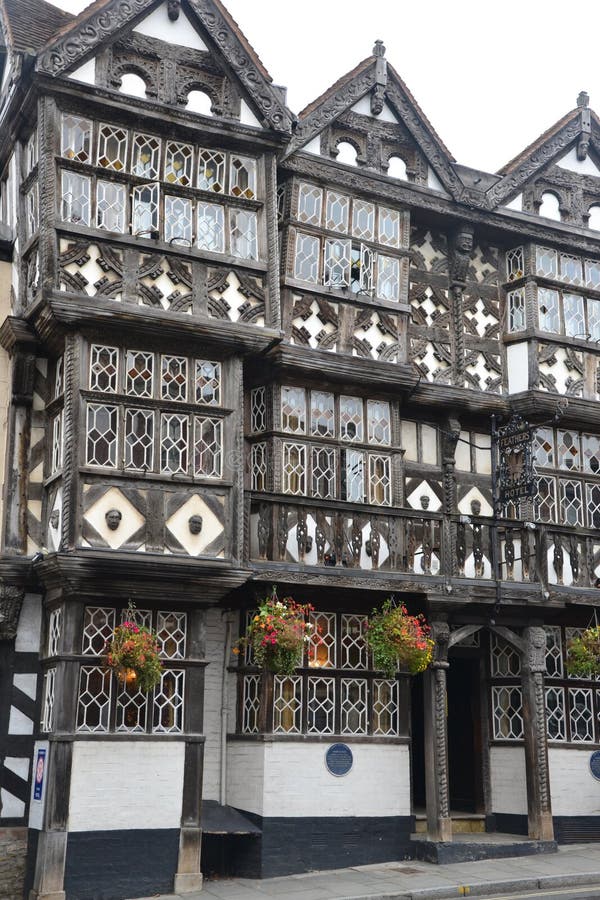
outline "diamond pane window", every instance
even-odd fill
[[[34,129],[27,142],[25,148],[25,175],[28,176],[38,164],[38,134],[37,129]]]
[[[559,296],[558,291],[549,289],[538,287],[538,296],[539,326],[541,330],[554,333],[560,333],[560,327]]]
[[[294,387],[282,387],[281,392],[281,415],[282,429],[287,432],[295,434],[302,434],[306,433],[306,394],[304,388]]]
[[[586,484],[586,497],[587,519],[588,527],[596,529],[600,529],[600,484]]]
[[[161,398],[176,401],[187,401],[188,366],[188,360],[184,357],[162,356],[161,361]]]
[[[536,247],[536,274],[543,277],[554,278],[558,278],[558,259],[556,250],[540,247]]]
[[[260,676],[256,675],[245,675],[243,681],[242,716],[242,725],[241,729],[243,733],[258,733],[259,729],[260,693]]]
[[[53,610],[50,614],[48,624],[47,654],[49,657],[57,655],[59,648],[59,644],[62,627],[62,609],[58,608]]]
[[[63,449],[64,445],[63,438],[63,412],[62,410],[52,419],[52,450],[51,469],[52,473],[56,472],[62,468],[63,462]]]
[[[569,336],[582,338],[587,337],[585,324],[584,303],[584,298],[576,294],[569,294],[565,293],[563,296],[563,308],[565,328],[565,333]]]
[[[163,612],[159,611],[157,615],[157,625],[156,629],[157,639],[160,654],[162,658],[171,659],[183,659],[185,655],[187,620],[187,615],[183,612]]]
[[[154,702],[153,733],[180,733],[183,729],[184,684],[185,674],[184,670],[164,669],[161,675],[160,685],[155,689]]]
[[[600,289],[600,261],[592,260],[585,260],[585,280],[586,286],[596,289]]]
[[[313,447],[311,451],[312,479],[312,495],[322,499],[334,499],[336,495],[336,452],[334,448],[317,447]]]
[[[348,229],[349,213],[349,197],[333,192],[328,191],[326,201],[326,218],[325,227],[330,230],[347,233]]]
[[[600,341],[600,300],[588,299],[587,302],[588,324],[588,331],[591,340],[597,343]]]
[[[54,399],[62,395],[64,390],[64,356],[59,356],[56,361],[54,384]]]
[[[220,205],[209,203],[202,203],[198,202],[197,207],[198,232],[197,239],[197,245],[200,249],[220,253],[224,252],[225,246],[224,241],[225,237],[224,226],[224,210]]]
[[[494,686],[492,691],[493,728],[494,740],[520,740],[523,736],[522,699],[522,692],[520,687],[502,687]]]
[[[302,676],[275,676],[273,687],[273,733],[300,733],[302,722]]]
[[[90,222],[91,202],[91,178],[76,173],[63,171],[61,177],[61,217],[63,221],[89,226]]]
[[[546,633],[546,653],[545,657],[546,669],[546,676],[552,678],[563,678],[562,647],[561,628],[557,626],[545,626],[544,629]]]
[[[269,460],[268,453],[268,446],[264,441],[253,445],[251,449],[251,489],[254,491],[266,491],[268,483]]]
[[[118,348],[96,345],[92,345],[90,352],[90,390],[95,390],[105,392],[116,392],[118,388]]]
[[[363,503],[365,499],[365,455],[362,451],[348,450],[342,451],[342,499],[347,501]]]
[[[374,260],[375,256],[372,250],[364,244],[352,245],[351,252],[350,275],[350,288],[353,293],[372,295],[373,289],[373,278]]]
[[[158,180],[160,171],[160,157],[161,143],[159,138],[142,134],[135,134],[133,140],[133,148],[132,171],[134,175],[146,178],[154,181]]]
[[[256,213],[240,210],[231,210],[230,215],[231,237],[231,252],[233,256],[244,259],[258,259],[257,240],[257,218]]]
[[[518,247],[511,250],[506,253],[506,260],[507,280],[510,282],[523,277],[524,273],[524,255],[522,247]]]
[[[282,447],[283,469],[283,482],[282,489],[284,493],[296,495],[302,495],[306,493],[306,446],[301,444],[293,444],[285,442]]]
[[[118,407],[95,404],[89,404],[87,410],[87,454],[86,461],[88,465],[116,467],[117,461],[118,415]]]
[[[196,390],[196,402],[205,404],[218,406],[221,402],[221,364],[217,362],[213,362],[201,360],[196,360],[195,388]]]
[[[399,297],[400,273],[399,260],[379,254],[377,257],[377,298],[393,301],[397,301]]]
[[[98,228],[117,233],[125,233],[126,196],[125,187],[116,183],[98,180],[97,185],[96,224]]]
[[[558,448],[558,464],[561,469],[574,470],[580,470],[581,466],[580,439],[578,432],[560,431],[557,432]]]
[[[294,273],[294,277],[300,280],[314,283],[318,283],[320,240],[316,237],[298,232],[296,235],[296,243]]]
[[[322,212],[322,190],[314,185],[303,183],[299,185],[298,204],[298,221],[315,225],[320,225]]]
[[[391,440],[391,420],[389,403],[386,401],[371,401],[370,399],[367,403],[367,431],[368,441],[372,443],[384,445],[389,445]]]
[[[212,478],[222,478],[223,455],[222,448],[223,443],[222,430],[222,421],[218,419],[195,417],[194,425],[195,429],[194,464],[194,475]]]
[[[342,614],[341,619],[341,668],[362,669],[367,668],[368,654],[365,637],[367,618],[360,615]]]
[[[263,432],[267,426],[267,416],[266,393],[265,387],[258,387],[251,390],[251,424],[250,428],[253,433]]]
[[[39,219],[38,212],[38,185],[36,181],[25,196],[26,220],[26,229],[27,237],[30,238],[37,232]]]
[[[570,284],[577,285],[581,285],[583,280],[582,271],[582,264],[580,259],[566,254],[560,254],[560,276],[562,280]]]
[[[132,351],[128,350],[126,354],[126,392],[137,397],[153,397],[154,354],[141,351]]]
[[[369,492],[369,503],[379,505],[391,505],[391,462],[390,457],[369,454],[368,460],[369,464],[369,480],[368,484]]]
[[[324,246],[324,283],[326,286],[341,287],[347,287],[350,283],[351,254],[352,250],[350,240],[338,239],[326,239]]]
[[[80,670],[79,695],[77,721],[77,732],[104,732],[108,730],[109,724],[112,683],[111,671],[95,666],[82,666]]]
[[[581,482],[563,479],[559,479],[559,508],[562,523],[573,526],[583,525],[582,488]]]
[[[161,419],[161,471],[170,474],[186,474],[188,469],[188,442],[189,422],[187,416],[172,414],[162,414]]]
[[[365,734],[367,730],[367,679],[342,679],[341,684],[341,734]]]
[[[312,611],[309,615],[309,621],[314,627],[308,649],[308,665],[312,668],[336,668],[336,613],[329,613]]]
[[[372,241],[374,237],[375,208],[373,204],[360,200],[354,200],[353,204],[352,227],[352,234],[359,239]]]
[[[562,741],[566,739],[566,727],[564,701],[564,689],[556,687],[550,687],[545,689],[546,720],[547,734],[548,740]]]
[[[398,734],[398,685],[397,681],[381,680],[374,680],[373,685],[373,734],[391,736]]]
[[[535,464],[543,467],[554,466],[554,435],[552,429],[544,428],[537,428],[534,433],[534,444],[533,448]]]
[[[140,733],[146,731],[148,708],[148,695],[138,689],[135,682],[119,684],[119,692],[116,699],[116,732],[122,732]]]
[[[176,244],[181,243],[187,246],[191,246],[193,242],[193,219],[192,204],[191,200],[184,198],[166,195],[164,200],[165,206],[164,213],[165,217],[164,236],[166,241],[172,244]]]
[[[63,114],[62,118],[61,133],[61,156],[84,163],[91,163],[91,148],[92,124],[89,120],[75,116]]]
[[[221,152],[205,149],[200,151],[199,155],[198,178],[198,188],[202,190],[211,191],[218,193],[224,193],[225,185],[225,154]]]
[[[335,730],[335,681],[331,678],[316,678],[310,677],[307,682],[308,701],[307,706],[307,733],[333,734]]]
[[[334,394],[317,391],[312,391],[310,396],[311,406],[311,434],[323,437],[334,437],[335,433]]]
[[[594,735],[592,693],[592,689],[576,688],[568,688],[567,692],[568,696],[569,719],[570,723],[571,741],[576,742],[594,742]]]
[[[104,651],[104,647],[106,642],[112,635],[115,625],[115,610],[110,608],[90,607],[85,607],[82,649],[82,654],[101,655]]]
[[[362,441],[364,437],[363,414],[363,402],[360,398],[340,396],[340,436],[342,440],[349,441]]]
[[[511,645],[494,633],[492,633],[490,646],[491,656],[491,673],[493,677],[516,677],[520,675],[521,669],[519,654]]]
[[[239,156],[232,156],[230,166],[230,188],[229,193],[237,197],[243,197],[247,199],[254,199],[256,196],[257,168],[255,159]]]
[[[55,676],[57,668],[53,667],[46,670],[44,674],[44,678],[42,700],[42,711],[40,725],[40,731],[47,733],[53,731],[54,723]]]
[[[525,295],[522,289],[510,291],[507,296],[507,309],[508,323],[507,330],[512,333],[525,330],[526,322],[526,318]]]
[[[393,247],[399,247],[400,239],[400,213],[395,210],[379,207],[379,227],[378,238],[380,243]]]
[[[113,126],[104,124],[100,126],[98,145],[97,165],[99,166],[117,171],[124,171],[126,163],[128,140],[128,130]]]
[[[125,468],[130,468],[138,470],[151,470],[153,465],[154,413],[149,410],[133,409],[127,408],[125,412]]]
[[[555,479],[546,477],[537,477],[537,490],[534,501],[536,517],[542,522],[556,522],[556,516]]]
[[[164,180],[170,184],[177,184],[185,186],[190,186],[192,182],[193,160],[193,147],[189,145],[172,142],[168,142],[166,146]]]
[[[158,236],[159,206],[159,184],[149,184],[134,188],[132,203],[132,236]]]

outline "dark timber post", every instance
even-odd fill
[[[425,771],[426,779],[426,798],[428,837],[431,841],[452,841],[452,832],[449,805],[446,680],[448,648],[450,633],[447,621],[439,619],[431,623],[431,635],[435,642],[433,663],[424,674]]]
[[[531,839],[554,841],[546,733],[546,717],[544,691],[544,683],[546,636],[544,629],[536,626],[529,626],[524,631],[525,646],[522,656],[522,678],[524,733],[528,810],[528,834]]]

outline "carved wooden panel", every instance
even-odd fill
[[[315,349],[336,351],[339,338],[339,309],[338,304],[332,303],[324,298],[307,295],[293,295],[292,299],[293,303],[291,317],[291,332],[289,336],[290,343]]]
[[[140,255],[139,262],[137,289],[138,301],[140,305],[152,306],[176,312],[192,313],[192,269],[191,264],[171,256],[149,255]]]
[[[442,341],[431,341],[415,337],[411,338],[410,357],[415,364],[422,377],[431,382],[445,384],[451,384],[453,380],[452,355],[450,344]]]
[[[123,252],[109,244],[101,243],[96,244],[85,241],[60,240],[59,271],[59,288],[67,293],[83,293],[93,296],[99,295],[116,300],[122,300],[123,280]]]
[[[265,293],[262,277],[249,275],[222,269],[209,270],[208,283],[208,311],[210,316],[234,322],[243,322],[259,326],[265,326]]]
[[[400,349],[399,342],[399,329],[398,316],[387,312],[377,312],[367,308],[354,311],[354,320],[352,332],[352,349],[353,355],[389,362],[397,362]]]
[[[552,344],[540,344],[538,349],[539,383],[535,386],[544,391],[571,396],[581,397],[583,393],[583,354],[568,347],[562,347]]]

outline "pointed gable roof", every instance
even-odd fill
[[[464,192],[464,186],[451,165],[455,160],[433,127],[402,79],[390,63],[383,58],[384,48],[376,45],[374,53],[359,63],[355,68],[339,79],[300,113],[298,123],[286,152],[286,156],[299,151],[324,129],[376,87],[383,91],[383,96],[398,116],[398,121],[404,125],[440,180],[444,188],[457,199]]]
[[[37,52],[58,31],[69,24],[75,17],[71,14],[63,11],[45,0],[0,0],[0,8],[7,32],[6,37],[7,44],[14,50],[18,52]]]
[[[213,44],[216,52],[221,54],[228,68],[239,80],[270,127],[278,131],[290,132],[292,115],[262,62],[220,0],[181,0],[192,21],[196,21],[202,31]],[[132,27],[164,2],[164,0],[96,0],[53,36],[38,58],[37,70],[52,76],[60,76],[68,70],[85,62],[105,41],[113,38],[123,29]]]
[[[503,204],[520,191],[528,181],[553,160],[558,158],[581,137],[594,141],[594,132],[600,137],[600,120],[594,111],[588,108],[588,95],[583,92],[578,97],[577,106],[566,114],[544,132],[515,157],[498,170],[498,174],[503,176],[487,193],[488,202],[493,207]],[[600,152],[600,145],[596,145]]]

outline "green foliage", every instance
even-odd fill
[[[112,670],[121,682],[133,684],[144,693],[151,691],[160,680],[162,668],[156,635],[147,628],[136,624],[134,620],[134,610],[130,603],[128,619],[114,629],[112,638],[105,643],[106,666]]]
[[[380,610],[374,609],[367,625],[366,637],[369,648],[372,652],[375,668],[383,671],[388,678],[394,678],[398,668],[406,669],[413,675],[425,670],[432,661],[434,641],[429,637],[430,629],[422,615],[411,616],[404,605],[395,605],[391,599],[387,599]]]
[[[567,648],[567,671],[570,676],[581,678],[594,678],[600,675],[600,625],[586,629],[580,636],[569,641]]]
[[[297,603],[290,597],[279,600],[274,592],[273,597],[267,597],[259,606],[249,625],[245,636],[239,640],[239,646],[234,652],[240,652],[240,647],[251,646],[256,665],[281,675],[291,675],[297,666],[301,665],[303,660],[304,645],[309,641],[315,630],[313,625],[305,620],[312,607],[308,604],[302,605]]]

